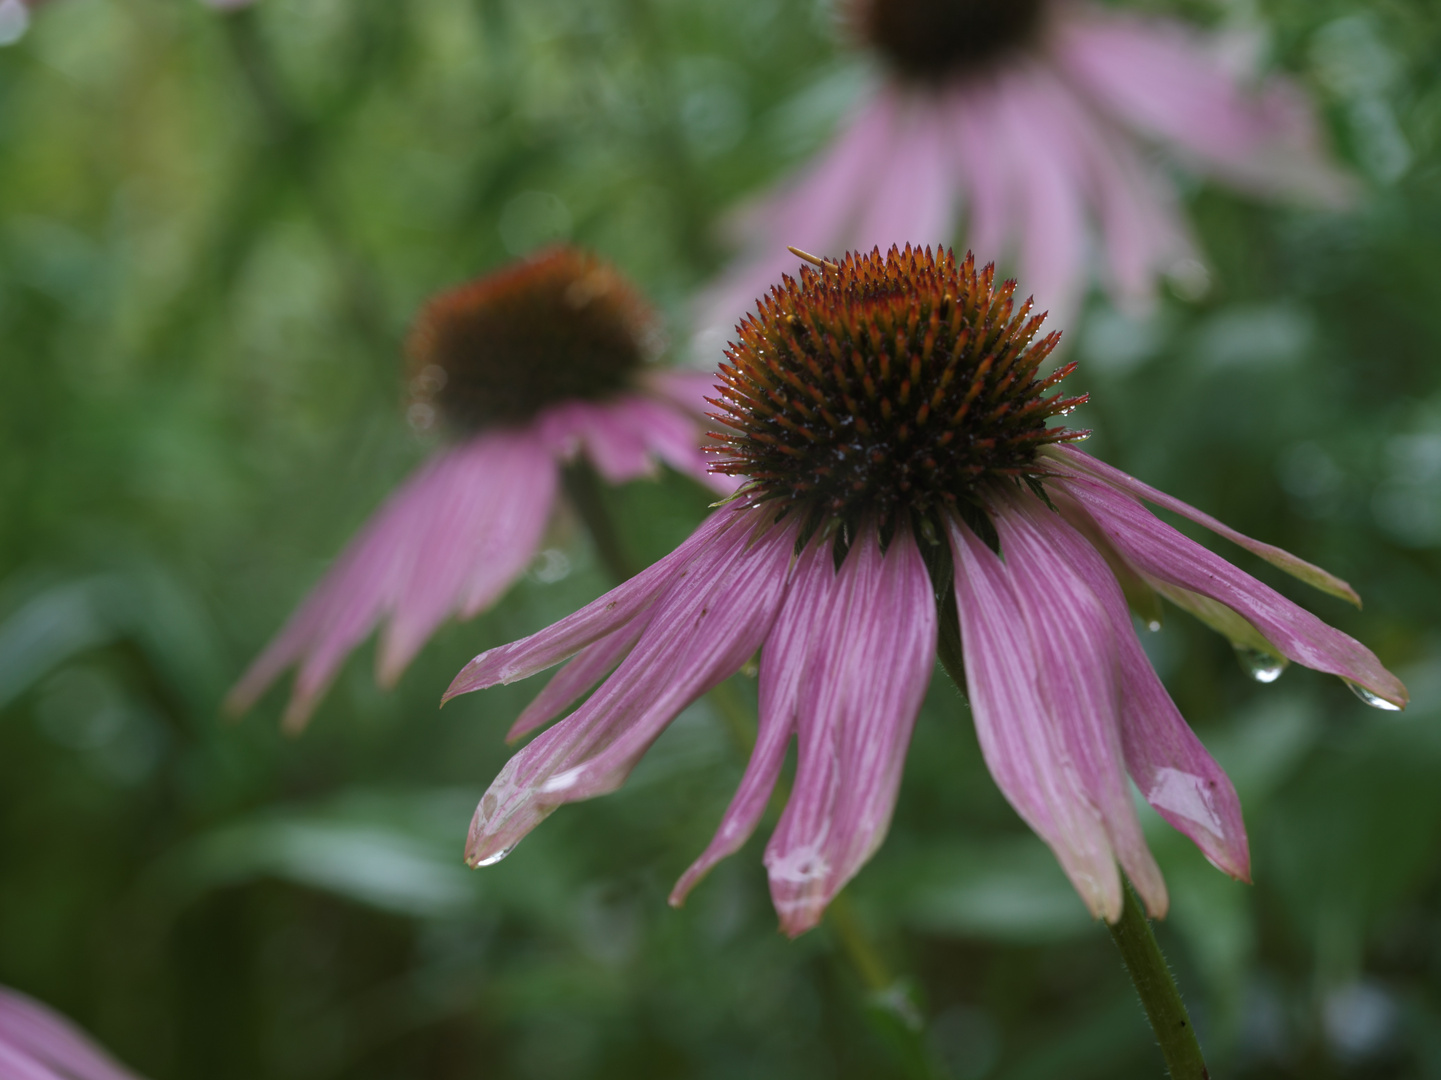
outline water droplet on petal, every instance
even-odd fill
[[[1402,707],[1381,697],[1368,689],[1348,680],[1343,680],[1356,696],[1367,705],[1385,711],[1397,712],[1401,711]]]
[[[492,866],[498,863],[508,856],[514,849],[516,845],[511,845],[500,850],[482,859],[476,861],[473,866],[477,868]]]
[[[1241,645],[1234,645],[1235,652],[1243,669],[1253,680],[1265,684],[1275,682],[1280,676],[1287,665],[1286,660],[1271,653]]]

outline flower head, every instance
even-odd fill
[[[1237,71],[1219,47],[1221,40],[1181,23],[1073,0],[853,0],[845,7],[853,39],[882,59],[881,81],[846,121],[831,146],[791,182],[749,204],[735,220],[742,256],[701,301],[702,341],[728,333],[736,314],[766,290],[786,266],[772,239],[780,232],[809,250],[868,249],[900,242],[933,243],[961,235],[982,260],[1011,260],[1041,303],[1065,321],[1084,293],[1094,266],[1115,299],[1133,307],[1149,302],[1159,276],[1169,274],[1186,290],[1204,286],[1205,272],[1177,203],[1175,183],[1153,151],[1161,149],[1180,165],[1247,192],[1332,206],[1350,201],[1355,185],[1328,160],[1306,97],[1290,80]]]
[[[116,1062],[73,1023],[26,995],[0,986],[0,1075],[15,1080],[137,1080],[132,1073]]]
[[[285,721],[292,728],[303,726],[349,652],[380,622],[386,623],[376,661],[379,682],[391,686],[438,625],[454,613],[468,619],[494,602],[533,559],[557,499],[561,465],[582,455],[606,481],[619,482],[652,473],[659,460],[724,492],[733,485],[707,472],[701,450],[702,380],[693,374],[655,369],[647,362],[655,350],[656,320],[638,293],[614,268],[588,253],[560,246],[442,294],[423,308],[409,339],[409,420],[420,431],[438,430],[447,437],[441,449],[390,497],[234,688],[226,704],[235,712],[247,710],[285,668],[300,666]]]
[[[498,860],[556,806],[613,790],[679,710],[759,653],[759,735],[744,777],[712,843],[674,889],[676,904],[715,862],[739,848],[761,820],[793,737],[797,743],[796,781],[764,855],[773,899],[787,933],[804,932],[882,841],[895,803],[908,740],[936,660],[941,618],[957,616],[969,701],[988,768],[1017,812],[1051,847],[1093,914],[1118,919],[1123,868],[1154,915],[1167,910],[1166,888],[1142,836],[1127,778],[1222,871],[1247,880],[1250,854],[1235,789],[1180,716],[1141,648],[1125,598],[1164,596],[1279,668],[1289,660],[1343,677],[1373,703],[1401,708],[1407,692],[1369,650],[1148,513],[1143,499],[1191,518],[1324,591],[1355,599],[1347,584],[1281,550],[1259,543],[1067,445],[1076,434],[1045,423],[1077,401],[1052,389],[1069,368],[1042,378],[1037,365],[1056,338],[1036,338],[1041,320],[967,256],[895,248],[825,264],[771,290],[728,353],[716,414],[728,430],[717,467],[749,481],[673,553],[592,604],[529,638],[481,654],[458,675],[446,697],[525,677],[573,656],[514,726],[517,736],[551,720],[599,681],[591,697],[514,756],[483,797],[472,824],[467,856],[476,865]]]

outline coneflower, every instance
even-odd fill
[[[1116,299],[1134,306],[1150,298],[1158,275],[1173,273],[1187,290],[1204,282],[1204,269],[1176,203],[1175,184],[1152,150],[1164,149],[1178,164],[1244,191],[1333,206],[1349,201],[1355,184],[1328,160],[1304,92],[1285,78],[1256,79],[1223,60],[1219,40],[1179,21],[1070,0],[850,0],[842,7],[852,40],[881,60],[881,85],[846,121],[833,142],[798,178],[749,205],[736,219],[743,248],[737,263],[701,300],[701,325],[717,335],[780,275],[786,263],[773,244],[779,233],[817,252],[959,237],[982,259],[1010,259],[1039,301],[1064,320],[1074,310],[1095,265]]]
[[[466,855],[477,866],[497,861],[558,805],[613,791],[682,708],[759,655],[759,734],[744,777],[712,843],[674,888],[675,904],[717,860],[739,849],[760,821],[794,737],[798,753],[794,784],[765,854],[773,900],[787,934],[805,932],[880,844],[893,813],[907,745],[938,654],[966,686],[985,761],[1013,807],[1050,846],[1091,912],[1114,923],[1122,916],[1124,868],[1153,916],[1166,912],[1166,887],[1143,838],[1127,779],[1226,874],[1248,880],[1251,859],[1233,785],[1185,723],[1140,647],[1126,597],[1149,612],[1158,593],[1197,615],[1277,670],[1289,660],[1342,677],[1371,704],[1399,709],[1407,692],[1368,649],[1151,515],[1144,500],[1186,516],[1322,590],[1355,601],[1347,584],[1283,551],[1256,541],[1073,448],[1081,434],[1051,423],[1083,399],[1057,389],[1074,364],[1045,376],[1040,366],[1059,338],[986,267],[907,247],[805,267],[769,292],[728,351],[715,403],[724,432],[714,468],[744,482],[675,552],[574,614],[524,640],[482,653],[457,676],[445,698],[526,677],[572,657],[516,724],[517,735],[550,721],[599,681],[593,695],[514,756],[479,802]]]
[[[439,295],[424,307],[409,337],[409,417],[414,428],[443,433],[443,447],[389,498],[233,689],[226,705],[242,713],[292,664],[300,668],[284,722],[293,729],[304,725],[347,655],[382,621],[385,625],[377,656],[377,680],[392,685],[437,626],[453,614],[469,619],[497,600],[533,559],[558,498],[563,464],[583,456],[604,481],[619,482],[653,473],[660,461],[725,493],[735,486],[708,472],[702,452],[705,376],[653,366],[656,318],[637,291],[613,267],[588,253],[560,246]]]

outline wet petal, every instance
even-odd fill
[[[760,821],[774,789],[793,733],[801,682],[810,665],[836,578],[829,542],[812,542],[797,562],[782,609],[763,646],[759,674],[759,719],[757,740],[739,786],[710,845],[681,878],[671,893],[670,902],[678,906],[689,892],[714,865],[743,846]]]
[[[1119,588],[1105,572],[1103,560],[1063,518],[1028,492],[1020,492],[993,506],[993,518],[1019,607],[1040,661],[1038,668],[1040,696],[1063,731],[1066,745],[1091,801],[1102,820],[1113,851],[1153,917],[1163,917],[1169,904],[1164,883],[1143,837],[1125,776],[1125,758],[1121,740],[1121,671],[1118,644],[1106,603],[1122,604]],[[1107,585],[1114,595],[1104,600],[1092,588],[1087,577]],[[1088,574],[1075,564],[1087,565]]]
[[[1086,453],[1070,446],[1054,445],[1043,450],[1059,468],[1062,475],[1086,475],[1102,481],[1114,488],[1183,516],[1227,539],[1319,590],[1349,601],[1359,608],[1362,602],[1350,585],[1324,570],[1281,549],[1250,538],[1188,504],[1142,482]]]
[[[763,528],[752,546],[723,541],[700,550],[687,571],[674,575],[634,648],[605,683],[576,712],[544,732],[509,761],[481,801],[471,827],[466,860],[481,865],[506,852],[558,805],[614,791],[669,722],[688,704],[740,668],[762,644],[784,596],[795,537],[793,523]]]
[[[764,855],[773,899],[784,931],[792,937],[816,925],[833,896],[852,878],[883,840],[892,815],[911,733],[935,663],[937,624],[934,596],[924,563],[909,530],[899,529],[883,556],[874,527],[862,531],[842,566],[824,611],[816,611],[818,630],[812,661],[797,695],[798,762],[795,787]]]
[[[968,694],[981,749],[993,778],[1016,811],[1050,847],[1090,911],[1098,917],[1118,918],[1122,902],[1121,883],[1107,835],[1067,746],[1065,734],[1040,691],[1039,659],[1006,564],[963,524],[952,519],[947,525],[954,559],[956,598],[961,625]]]
[[[592,643],[569,660],[519,716],[507,734],[507,741],[514,741],[552,720],[609,673],[633,647],[649,620],[642,616],[609,635]]]
[[[1404,706],[1408,699],[1404,686],[1384,667],[1370,650],[1153,516],[1129,496],[1098,480],[1079,477],[1053,481],[1082,503],[1126,560],[1147,576],[1186,589],[1224,604],[1256,627],[1282,655],[1305,666],[1335,674],[1370,691],[1396,706]]]
[[[657,597],[678,577],[685,575],[691,562],[717,544],[732,548],[744,546],[751,536],[749,527],[757,523],[758,513],[743,505],[733,504],[714,512],[688,539],[668,555],[573,614],[528,637],[477,655],[456,677],[441,700],[446,701],[460,694],[520,680],[565,660],[597,640],[619,630],[648,609]]]
[[[1249,849],[1239,801],[1232,784],[1187,725],[1156,674],[1135,633],[1124,596],[1109,564],[1093,547],[1087,530],[1051,529],[1049,537],[1063,559],[1076,572],[1105,607],[1117,647],[1121,677],[1119,698],[1122,742],[1127,769],[1144,796],[1170,824],[1192,839],[1213,864],[1237,879],[1249,881]],[[1225,609],[1238,624],[1250,625]]]

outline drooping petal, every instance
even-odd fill
[[[946,151],[942,112],[930,94],[911,94],[898,103],[896,143],[875,182],[853,234],[843,238],[848,248],[865,251],[877,246],[883,251],[908,241],[919,247],[940,247],[950,242],[955,220],[956,191]]]
[[[1326,159],[1311,111],[1302,93],[1285,79],[1271,78],[1256,92],[1245,92],[1197,32],[1177,22],[1121,16],[1103,16],[1089,10],[1084,16],[1059,20],[1053,54],[1075,83],[1138,131],[1164,140],[1228,181],[1266,193],[1283,193],[1328,205],[1344,205],[1354,196],[1355,184]]]
[[[567,401],[546,410],[536,418],[536,424],[543,439],[557,457],[568,460],[583,452],[601,477],[609,483],[616,484],[654,474],[655,464],[649,453],[639,426],[629,422],[629,413],[623,406],[618,409],[612,404],[583,401]]]
[[[1408,701],[1406,690],[1369,649],[1151,515],[1137,501],[1106,483],[1081,476],[1052,480],[1083,504],[1121,554],[1143,574],[1217,600],[1253,624],[1282,655],[1309,668],[1335,674],[1402,708]]]
[[[812,661],[817,637],[823,630],[836,575],[829,543],[812,542],[797,561],[783,606],[763,646],[759,674],[759,718],[757,739],[742,780],[710,845],[678,881],[669,898],[673,906],[681,904],[689,892],[714,865],[743,846],[761,819],[776,784],[793,732],[802,680]]]
[[[1086,207],[1083,195],[1083,182],[1066,153],[1066,132],[1060,117],[1051,115],[1043,95],[1037,93],[1039,73],[1028,71],[1012,76],[1013,89],[1001,98],[1003,130],[1011,145],[1006,152],[1021,166],[1013,174],[1018,226],[1019,275],[1041,310],[1050,310],[1058,325],[1067,325],[1086,288]]]
[[[1121,884],[1109,840],[1049,702],[1040,695],[1039,657],[1005,563],[963,524],[952,519],[947,525],[955,567],[956,600],[960,619],[967,688],[979,742],[990,773],[1017,813],[1050,847],[1090,911],[1099,918],[1118,919],[1122,901]]]
[[[467,619],[492,603],[525,569],[540,544],[554,501],[557,473],[553,459],[534,438],[508,433],[478,438],[449,459],[445,475],[437,477],[430,505],[412,505],[413,548],[406,574],[398,578],[388,604],[393,613],[382,636],[377,661],[379,683],[392,686],[434,630],[454,612]]]
[[[76,1025],[35,1000],[10,989],[0,987],[0,1075],[9,1080],[136,1080],[135,1075],[114,1060]]]
[[[1073,560],[1078,556],[1093,561],[1091,577],[1111,585],[1120,604],[1119,589],[1095,572],[1105,566],[1073,528],[1029,492],[1008,493],[992,505],[992,514],[1019,608],[1038,657],[1039,693],[1062,732],[1073,768],[1078,770],[1090,801],[1099,814],[1116,857],[1154,918],[1164,916],[1168,903],[1164,882],[1144,839],[1127,784],[1121,733],[1121,671],[1118,644],[1106,601],[1097,595]]]
[[[785,272],[793,272],[797,261],[786,249],[790,244],[819,255],[839,254],[834,247],[845,243],[845,230],[852,225],[877,172],[889,159],[898,102],[892,90],[884,89],[848,121],[845,129],[822,156],[786,190],[749,207],[743,216],[742,230],[746,244],[756,252],[745,256],[737,267],[700,296],[698,325],[728,331]]]
[[[588,645],[566,663],[522,712],[506,735],[507,741],[515,741],[553,719],[612,670],[633,647],[649,620],[642,615],[619,630]]]
[[[1058,467],[1061,475],[1086,475],[1100,480],[1112,487],[1181,515],[1240,546],[1309,585],[1360,607],[1360,597],[1350,585],[1326,571],[1284,550],[1245,536],[1211,516],[1071,446],[1056,444],[1042,450]]]
[[[1108,562],[1092,545],[1088,531],[1065,527],[1046,530],[1056,550],[1103,604],[1111,624],[1120,663],[1120,704],[1121,736],[1127,769],[1144,796],[1170,824],[1192,839],[1213,864],[1237,879],[1249,881],[1249,850],[1239,800],[1228,777],[1209,755],[1173,703],[1137,639],[1124,596]]]
[[[527,432],[502,431],[484,434],[433,459],[396,491],[356,536],[292,617],[232,689],[226,704],[230,712],[245,712],[287,666],[300,665],[285,719],[288,728],[302,727],[346,658],[388,614],[396,617],[379,652],[383,678],[393,680],[436,625],[457,609],[471,615],[517,577],[533,553],[552,506],[556,467]]]
[[[1004,88],[988,80],[953,88],[947,92],[946,108],[951,118],[953,169],[966,201],[966,242],[980,264],[1002,261],[1014,226],[1013,175],[1015,163],[1005,153],[1007,144],[999,127],[1002,111],[997,105]]]
[[[603,637],[620,630],[643,612],[699,555],[720,543],[728,548],[745,545],[756,512],[743,505],[729,505],[710,515],[685,542],[659,561],[566,618],[526,638],[490,650],[475,657],[458,673],[442,699],[442,703],[460,694],[517,681],[563,661]]]
[[[862,529],[841,568],[824,611],[818,611],[813,657],[797,695],[798,754],[796,784],[764,857],[782,930],[793,937],[816,925],[830,901],[882,842],[893,812],[911,733],[934,666],[937,632],[935,602],[925,564],[908,529],[899,528],[883,556],[874,526]]]
[[[740,544],[729,534],[699,551],[688,567],[671,577],[635,647],[605,683],[577,710],[513,756],[483,797],[471,826],[466,858],[473,864],[484,864],[505,853],[558,805],[610,792],[620,785],[650,744],[684,707],[740,668],[764,641],[785,593],[796,528],[795,524],[767,525],[758,521],[759,528],[745,530]]]

